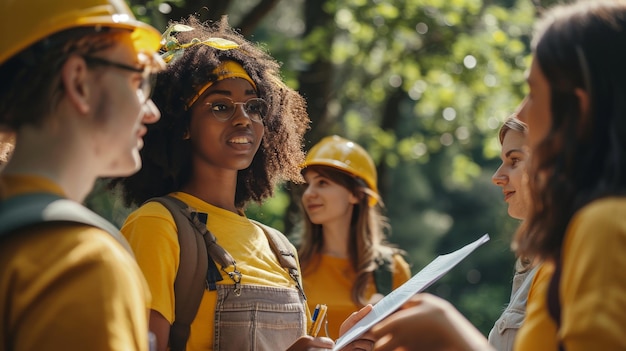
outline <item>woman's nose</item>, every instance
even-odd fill
[[[303,199],[313,197],[315,194],[314,190],[311,186],[307,186],[302,195]]]
[[[159,110],[152,100],[149,99],[143,104],[142,109],[143,116],[142,118],[142,122],[146,124],[150,124],[155,123],[160,119],[161,115],[160,111]]]
[[[497,169],[495,173],[493,174],[492,179],[493,184],[494,184],[498,186],[502,186],[508,183],[508,176],[507,176],[504,171],[503,173],[502,166]]]
[[[237,125],[245,125],[247,126],[253,123],[251,116],[249,116],[245,109],[245,106],[242,104],[236,104],[234,114],[232,118],[234,124]]]

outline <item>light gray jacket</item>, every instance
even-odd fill
[[[533,278],[538,268],[538,265],[527,271],[522,273],[515,273],[513,280],[511,296],[510,301],[500,317],[495,323],[489,334],[488,340],[491,345],[499,351],[512,351],[514,346],[515,337],[524,320],[526,312],[526,307],[528,295]]]

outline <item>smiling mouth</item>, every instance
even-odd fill
[[[310,204],[312,205],[307,205],[307,210],[312,211],[322,207],[322,205],[318,204]]]
[[[249,138],[243,137],[236,137],[229,140],[229,143],[236,144],[251,144],[252,142],[253,141]]]

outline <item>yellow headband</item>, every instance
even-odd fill
[[[212,73],[217,75],[217,79],[214,81],[210,81],[200,88],[196,94],[190,99],[186,105],[187,109],[191,107],[206,90],[215,83],[222,80],[232,78],[240,78],[244,79],[250,83],[256,91],[256,84],[251,78],[245,70],[239,63],[232,61],[225,61],[214,69]]]
[[[193,31],[195,28],[181,24],[174,24],[167,28],[162,37],[162,41],[164,53],[162,55],[163,60],[167,63],[172,63],[184,54],[185,49],[198,45],[205,45],[221,51],[225,51],[239,48],[239,44],[226,39],[215,37],[209,38],[203,41],[199,39],[195,38],[188,43],[181,44],[172,33]],[[216,81],[210,81],[200,88],[196,94],[189,100],[185,106],[186,109],[190,108],[207,89],[216,82],[230,78],[241,78],[247,80],[253,87],[256,91],[256,85],[244,68],[239,63],[232,61],[225,61],[213,70],[212,74],[218,75]]]

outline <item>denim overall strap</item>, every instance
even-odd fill
[[[234,293],[233,285],[218,285],[214,327],[214,350],[250,350],[265,351],[286,350],[298,338],[305,335],[307,323],[306,319],[305,304],[302,294],[296,289],[291,288],[245,285],[241,286],[242,293],[238,296]]]

